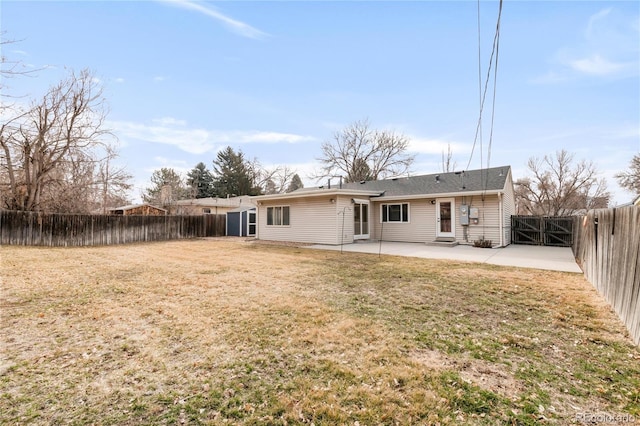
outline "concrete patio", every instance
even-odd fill
[[[341,246],[317,245],[308,246],[307,248],[351,252],[404,256],[437,259],[447,259],[461,261],[476,262],[499,265],[578,273],[582,273],[574,258],[571,248],[563,247],[530,246],[526,245],[512,245],[502,248],[480,248],[464,245],[459,245],[451,247],[431,246],[420,243],[386,242],[370,241],[372,242],[360,242]]]

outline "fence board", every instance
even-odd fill
[[[57,246],[87,246],[121,244],[137,242],[169,240],[202,237],[225,236],[226,215],[178,216],[144,216],[51,214],[32,212],[0,211],[0,244],[13,245]]]
[[[512,216],[511,219],[512,244],[538,245],[570,247],[573,245],[573,236],[575,225],[576,217],[572,216],[566,217],[523,216],[522,216]]]
[[[574,254],[581,264],[585,276],[599,292],[611,305],[628,329],[632,338],[636,344],[640,345],[640,207],[627,207],[614,209],[604,209],[589,212],[578,225],[574,245]]]

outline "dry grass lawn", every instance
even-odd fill
[[[640,417],[640,350],[633,346],[616,316],[581,275],[446,261],[340,253],[230,240],[197,240],[94,248],[1,247],[0,340],[0,424],[363,424],[571,424],[581,412]]]

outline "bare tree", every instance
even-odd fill
[[[445,158],[445,153],[443,150],[442,155],[442,172],[444,173],[451,172],[455,171],[457,164],[453,159],[453,155],[450,144],[447,145],[447,151],[446,156]]]
[[[79,73],[71,72],[66,79],[51,87],[41,99],[32,101],[25,109],[15,105],[3,114],[10,117],[0,123],[0,148],[3,155],[0,159],[0,171],[5,178],[0,184],[0,189],[6,209],[31,210],[77,211],[78,206],[71,204],[63,207],[64,194],[71,194],[68,200],[85,201],[83,211],[89,208],[88,200],[96,193],[96,172],[102,161],[100,151],[106,149],[108,159],[113,159],[113,152],[107,142],[112,135],[103,127],[106,114],[102,92],[90,71],[84,70]],[[112,172],[105,182],[107,186],[114,181]],[[120,171],[119,176],[120,183],[129,178]]]
[[[322,143],[322,157],[318,159],[322,165],[321,172],[316,174],[317,179],[341,174],[345,176],[346,182],[380,179],[390,175],[397,175],[407,173],[415,158],[415,155],[406,154],[409,144],[409,139],[404,135],[388,130],[379,131],[371,128],[368,120],[360,120],[335,133],[332,141]]]
[[[574,162],[574,156],[564,150],[555,152],[555,156],[546,156],[541,160],[534,158],[529,159],[528,166],[531,176],[520,179],[515,182],[516,204],[518,213],[551,216],[571,215],[579,211],[597,208],[606,208],[611,194],[607,191],[606,182],[603,178],[598,178],[598,172],[593,163],[584,161]]]
[[[112,145],[105,145],[105,157],[100,161],[97,172],[97,178],[96,183],[99,185],[101,198],[100,202],[103,215],[107,213],[107,209],[127,204],[128,200],[128,194],[132,187],[131,181],[134,177],[122,166],[113,165],[119,154]]]
[[[640,194],[640,154],[636,154],[632,159],[628,171],[621,172],[615,175],[618,182],[621,187],[636,194]]]
[[[264,194],[269,194],[284,193],[289,185],[292,179],[295,174],[295,170],[286,165],[282,165],[271,167],[264,167],[256,157],[247,165],[254,182],[254,186],[260,188]]]

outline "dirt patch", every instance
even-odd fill
[[[448,370],[452,370],[458,372],[461,378],[468,383],[472,383],[481,388],[495,393],[507,398],[511,398],[521,392],[523,387],[514,376],[510,368],[504,365],[470,358],[455,358],[449,357],[438,351],[432,350],[422,350],[413,352],[410,357],[413,361],[432,369],[441,371]]]

